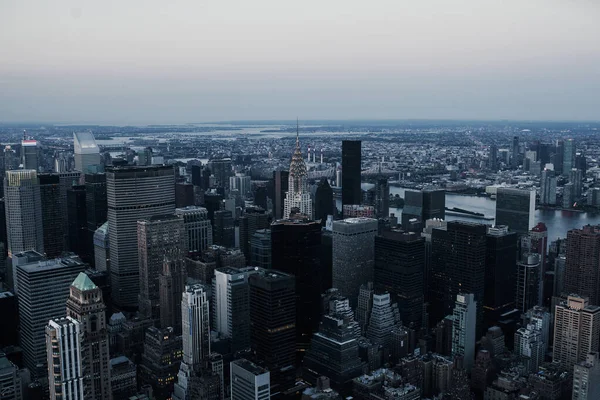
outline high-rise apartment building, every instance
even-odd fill
[[[586,355],[586,360],[575,365],[573,375],[573,383],[572,400],[590,400],[600,398],[600,361],[598,352],[592,352]]]
[[[300,220],[278,220],[271,225],[271,242],[272,256],[271,263],[273,268],[291,275],[295,276],[296,314],[296,326],[297,348],[303,350],[307,348],[313,333],[318,327],[320,316],[321,293],[331,286],[331,271],[326,271],[321,263],[322,241],[321,225],[318,221]]]
[[[356,305],[360,287],[365,282],[373,281],[374,267],[374,258],[375,238],[378,228],[377,220],[369,218],[350,218],[333,222],[333,260],[332,277],[333,287],[338,288],[343,296],[347,296],[352,305]]]
[[[23,363],[37,378],[46,376],[47,370],[46,348],[44,337],[44,332],[48,321],[52,318],[59,318],[67,316],[65,305],[69,295],[69,289],[71,284],[79,274],[87,268],[76,255],[63,258],[48,260],[38,260],[16,266],[16,278],[18,282],[18,296],[20,320],[20,343],[23,350]]]
[[[547,205],[556,205],[556,195],[557,179],[555,175],[554,170],[544,169],[541,174],[540,185],[540,204]]]
[[[499,320],[502,314],[515,308],[515,288],[517,245],[517,234],[509,231],[507,226],[500,226],[488,227],[486,238],[485,286],[483,303],[484,317],[487,326],[495,325]]]
[[[453,314],[452,353],[453,357],[462,356],[464,369],[470,371],[473,366],[475,353],[476,335],[476,330],[477,308],[474,294],[457,294]]]
[[[375,249],[374,282],[376,290],[388,292],[392,295],[393,302],[397,302],[402,319],[403,325],[417,330],[421,325],[423,317],[425,258],[425,239],[416,233],[403,233],[399,231],[391,231],[375,237]]]
[[[342,205],[350,205],[361,204],[362,197],[361,184],[361,141],[357,140],[342,140]]]
[[[545,349],[547,345],[542,338],[542,333],[534,324],[529,324],[525,327],[519,328],[515,334],[514,341],[515,341],[514,345],[515,353],[523,359],[525,366],[530,373],[537,373],[544,360]]]
[[[571,370],[575,364],[585,360],[588,353],[599,351],[600,329],[600,307],[595,305],[590,305],[587,299],[574,295],[568,296],[567,300],[560,303],[555,308],[553,361],[561,363],[564,368]]]
[[[98,165],[101,163],[100,150],[91,131],[85,131],[83,132],[74,132],[74,147],[75,169],[83,174],[88,174],[88,167],[94,165]]]
[[[541,269],[540,256],[535,253],[530,253],[523,255],[521,261],[517,262],[516,287],[516,297],[515,299],[516,307],[522,314],[540,303],[539,292]]]
[[[187,249],[186,234],[183,221],[174,214],[156,215],[146,220],[137,221],[137,235],[139,263],[139,278],[140,282],[139,309],[141,314],[156,321],[160,321],[160,305],[159,278],[165,262],[181,260],[187,255]]]
[[[278,391],[289,388],[295,384],[296,324],[296,305],[295,280],[293,276],[276,270],[261,270],[249,277],[250,293],[250,329],[252,353],[257,361],[270,371],[272,391]]]
[[[56,319],[51,319],[46,326],[46,345],[48,369],[48,379],[50,399],[56,399],[75,400],[87,398],[91,398],[86,391],[83,353],[82,349],[83,333],[81,330],[81,324],[75,319],[68,317]]]
[[[172,167],[164,166],[152,166],[150,167],[117,167],[107,168],[106,175],[107,183],[108,214],[110,249],[112,294],[115,306],[120,309],[135,309],[138,305],[138,297],[140,288],[137,237],[137,221],[150,218],[155,215],[164,215],[173,213],[175,209],[174,184],[174,171]]]
[[[212,226],[208,217],[208,213],[207,208],[192,206],[181,208],[177,208],[175,211],[175,215],[182,219],[184,224],[187,240],[187,246],[188,252],[201,253],[213,244],[213,233]]]
[[[285,195],[283,218],[288,219],[292,214],[299,213],[305,215],[309,218],[313,218],[312,201],[308,187],[307,170],[300,147],[299,138],[297,135],[295,151],[292,156],[288,180],[288,190]]]
[[[240,359],[235,361],[231,362],[230,366],[231,388],[231,400],[269,400],[271,396],[270,372],[245,359]]]
[[[570,138],[563,141],[563,148],[562,171],[562,175],[568,176],[569,172],[575,167],[576,151],[576,144],[574,139]]]
[[[536,195],[535,191],[510,188],[497,188],[495,224],[508,226],[510,230],[519,233],[526,234],[534,225],[535,201]]]
[[[43,254],[44,252],[44,236],[42,210],[39,182],[36,171],[31,169],[24,170],[14,170],[6,172],[4,187],[5,210],[8,246],[7,247],[9,258],[13,254],[29,250],[33,250]]]
[[[250,323],[249,284],[248,282],[249,276],[258,272],[252,267],[239,268],[223,267],[215,270],[212,293],[213,329],[223,336],[230,339],[231,345],[232,352],[250,348]]]
[[[580,229],[573,229],[568,231],[567,235],[565,275],[565,286],[564,290],[568,294],[574,293],[589,299],[590,304],[596,305],[600,304],[600,227],[596,226],[587,225]]]
[[[402,214],[402,226],[404,230],[416,230],[412,227],[417,227],[416,231],[420,231],[425,224],[427,220],[434,219],[445,219],[445,191],[440,189],[425,189],[420,191],[407,190],[405,193],[405,203]]]
[[[101,400],[110,400],[111,396],[110,379],[110,365],[109,346],[105,312],[106,307],[103,301],[102,290],[82,271],[70,286],[70,296],[66,303],[68,317],[78,321],[83,338],[81,346],[81,353],[83,368],[85,373],[84,382],[86,394],[86,399]]]
[[[492,144],[489,149],[488,158],[488,166],[491,172],[492,171],[498,171],[498,148],[496,145]]]

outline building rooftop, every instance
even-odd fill
[[[99,153],[99,148],[91,131],[85,131],[83,132],[78,132],[74,133],[74,147],[75,153],[84,154],[95,154]]]
[[[97,288],[97,287],[91,280],[88,276],[88,275],[82,272],[80,272],[76,279],[73,281],[72,286],[80,290],[81,291],[93,290]]]
[[[73,255],[68,257],[52,259],[50,260],[38,260],[25,264],[16,266],[18,268],[30,273],[40,272],[49,270],[58,269],[66,266],[70,266],[83,265],[84,263],[80,260],[78,256]]]
[[[249,372],[257,376],[264,374],[268,372],[267,370],[257,365],[246,359],[240,359],[232,362],[232,363]]]

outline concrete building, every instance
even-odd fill
[[[206,208],[194,206],[189,206],[182,208],[176,208],[175,213],[179,218],[183,220],[187,239],[187,246],[188,252],[196,252],[200,253],[205,251],[208,247],[213,245],[213,232],[211,223],[208,217],[208,211]]]
[[[93,239],[93,245],[95,265],[95,269],[102,271],[110,271],[110,238],[108,232],[109,227],[108,222],[106,222],[101,226],[94,232]]]
[[[48,369],[48,380],[50,395],[50,399],[80,400],[84,398],[85,393],[87,397],[85,382],[83,351],[82,347],[83,337],[83,333],[79,322],[69,317],[49,321],[46,330],[46,346]],[[105,398],[110,398],[110,394]]]
[[[530,253],[523,255],[522,260],[517,263],[516,286],[516,308],[522,313],[540,304],[539,293],[541,270],[540,255],[535,253]]]
[[[573,383],[572,400],[587,400],[600,399],[600,362],[598,352],[587,353],[586,360],[575,365],[573,376]]]
[[[150,167],[117,167],[107,168],[106,175],[107,183],[108,214],[110,249],[112,294],[114,303],[118,309],[129,310],[135,310],[138,306],[138,298],[140,287],[137,239],[137,221],[150,218],[155,215],[162,215],[171,214],[175,211],[174,178],[174,168],[165,166],[152,166]]]
[[[540,204],[547,205],[556,205],[556,195],[557,179],[553,170],[545,169],[541,172],[540,187]]]
[[[501,187],[497,190],[495,224],[500,225],[507,225],[511,231],[526,234],[535,224],[534,218],[535,210],[535,203],[536,195],[535,191]]]
[[[119,356],[110,360],[110,384],[113,400],[128,399],[137,393],[137,366],[128,358],[124,356]]]
[[[588,352],[599,352],[600,328],[600,306],[589,305],[588,300],[576,295],[570,295],[566,300],[557,305],[555,310],[554,331],[554,344],[553,361],[561,363],[563,367],[571,371],[575,364],[586,360]]]
[[[583,297],[587,297],[591,305],[600,305],[600,299],[600,263],[600,227],[588,225],[580,229],[572,229],[567,232],[566,252],[565,279],[565,285],[564,289],[566,293],[575,293]]]
[[[453,316],[452,353],[454,357],[459,356],[463,357],[463,365],[466,371],[470,371],[474,364],[476,337],[476,324],[477,310],[475,298],[474,294],[457,294]]]
[[[338,288],[343,296],[347,296],[352,305],[356,305],[360,287],[365,282],[373,281],[374,269],[374,245],[378,227],[377,220],[368,218],[351,218],[333,222],[333,262],[332,275],[333,287]]]
[[[245,359],[240,359],[235,361],[231,362],[230,366],[231,388],[231,400],[268,400],[271,398],[270,383],[270,372]]]
[[[22,380],[19,368],[6,358],[4,354],[0,354],[0,395],[3,400],[23,400]]]
[[[544,360],[544,355],[547,344],[542,341],[542,332],[535,327],[535,325],[530,324],[525,327],[519,328],[515,334],[515,343],[514,345],[515,353],[521,357],[525,366],[530,373],[536,373]]]

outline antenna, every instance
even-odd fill
[[[299,121],[297,116],[297,143],[299,143]]]

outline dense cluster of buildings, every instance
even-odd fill
[[[184,166],[164,165],[164,159],[147,147],[131,157],[104,158],[90,131],[74,134],[74,169],[63,155],[57,159],[55,172],[46,172],[39,162],[38,141],[23,137],[21,162],[2,165],[4,198],[0,235],[2,250],[0,308],[5,324],[0,333],[0,399],[240,399],[484,399],[521,400],[600,399],[600,226],[589,225],[566,232],[566,238],[549,241],[546,225],[534,219],[536,204],[554,204],[558,175],[568,178],[573,201],[581,200],[583,179],[573,140],[524,151],[516,137],[506,160],[491,146],[488,168],[526,169],[542,178],[541,192],[513,185],[496,188],[495,224],[446,219],[445,187],[437,184],[404,192],[402,216],[390,214],[389,178],[380,168],[370,188],[363,188],[362,141],[343,140],[340,165],[333,179],[313,174],[317,158],[304,159],[298,129],[289,169],[276,169],[268,180],[253,179],[243,165],[225,157],[191,162]],[[334,189],[341,189],[341,208],[337,208]]]

